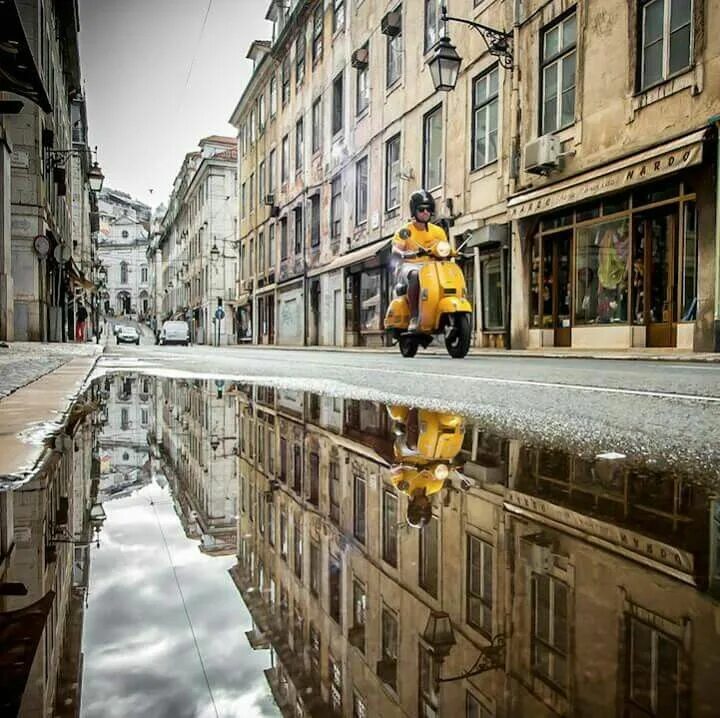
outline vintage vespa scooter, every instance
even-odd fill
[[[414,357],[419,347],[427,348],[435,335],[443,335],[447,352],[454,358],[464,358],[469,351],[472,331],[472,307],[466,296],[466,285],[464,276],[456,261],[464,244],[458,249],[454,249],[448,240],[439,240],[427,252],[418,246],[418,250],[428,258],[417,264],[420,290],[419,297],[419,320],[417,330],[412,332],[408,331],[411,315],[410,306],[407,296],[407,286],[400,283],[395,287],[395,296],[387,310],[385,318],[385,329],[399,346],[401,354],[406,358]]]

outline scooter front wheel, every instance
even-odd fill
[[[454,331],[446,337],[445,342],[446,348],[449,354],[453,358],[464,358],[470,349],[472,329],[469,314],[465,313],[455,314],[455,322]]]
[[[402,356],[406,358],[411,358],[416,355],[419,345],[419,339],[413,336],[401,336],[398,341],[398,343]]]

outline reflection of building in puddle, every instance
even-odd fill
[[[103,382],[105,401],[104,415],[105,423],[99,442],[100,456],[100,495],[103,501],[124,497],[149,484],[152,477],[150,466],[147,436],[151,423],[152,379],[138,374],[123,373],[106,377]]]
[[[235,399],[231,391],[226,394],[222,382],[157,380],[156,411],[156,440],[162,468],[158,469],[171,483],[176,510],[188,537],[198,540],[200,551],[212,555],[235,554],[237,542],[237,459],[235,447],[237,442]]]
[[[244,387],[238,397],[240,502],[238,564],[230,571],[253,617],[250,645],[272,649],[272,666],[265,674],[284,715],[319,715],[330,709],[345,715],[406,715],[605,716],[610,695],[620,715],[715,715],[719,690],[714,677],[720,667],[716,602],[707,591],[717,574],[717,550],[709,551],[711,496],[682,478],[629,467],[623,462],[585,461],[497,436],[480,427],[464,423],[460,449],[451,463],[460,480],[439,490],[443,500],[431,500],[432,516],[421,531],[402,528],[410,497],[393,480],[391,465],[400,447],[404,463],[416,450],[413,440],[398,448],[386,408],[377,404]],[[426,626],[447,627],[446,615],[452,625],[452,645],[446,635],[426,633]],[[497,648],[487,651],[493,637],[503,637]]]
[[[16,490],[0,492],[0,715],[63,716],[78,715],[81,680],[81,640],[85,594],[88,585],[89,547],[95,529],[99,530],[102,508],[96,504],[98,463],[93,461],[93,447],[99,390],[93,386],[71,409],[61,429],[53,439],[33,478]]]

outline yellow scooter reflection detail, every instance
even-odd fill
[[[423,409],[415,410],[407,407],[392,406],[387,409],[393,422],[395,435],[394,456],[398,463],[391,468],[391,480],[394,486],[408,496],[407,523],[411,526],[419,528],[429,523],[432,516],[432,497],[451,484],[456,471],[454,465],[455,458],[460,451],[464,440],[465,428],[463,419],[456,414],[437,412]]]

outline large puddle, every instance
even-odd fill
[[[84,414],[58,450],[69,468],[55,480],[35,480],[1,498],[14,523],[15,551],[3,554],[3,585],[25,584],[25,596],[0,596],[0,606],[7,613],[52,595],[52,603],[32,614],[0,613],[0,639],[9,672],[0,681],[8,713],[70,715],[104,718],[135,716],[461,716],[718,716],[720,691],[720,496],[691,471],[670,474],[612,451],[582,457],[506,435],[469,417],[410,407],[211,380],[185,380],[121,373],[98,379],[83,402]],[[46,617],[44,639],[31,624]]]

